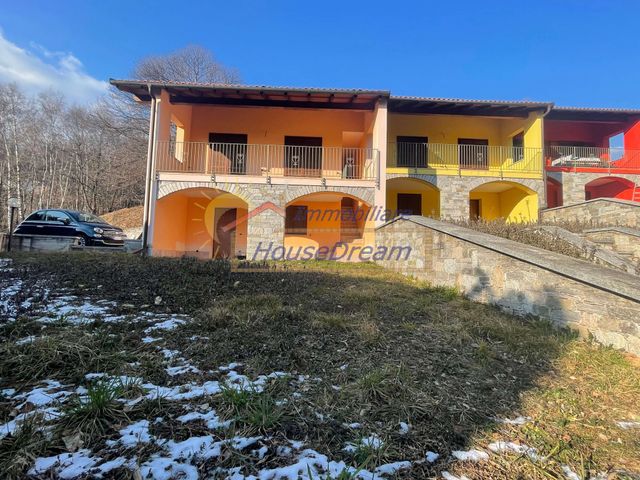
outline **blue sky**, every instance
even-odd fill
[[[193,42],[211,49],[221,61],[238,69],[245,83],[255,84],[390,89],[394,94],[489,99],[523,99],[553,101],[559,105],[583,106],[640,107],[640,36],[637,25],[640,14],[639,0],[540,0],[529,2],[486,0],[465,0],[405,2],[289,1],[230,2],[70,1],[0,1],[0,81],[15,78],[32,88],[39,88],[52,76],[52,86],[81,101],[100,91],[109,77],[126,78],[137,60],[145,55],[166,53]]]

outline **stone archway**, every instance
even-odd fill
[[[180,188],[173,192],[165,191],[155,204],[154,215],[152,249],[154,255],[167,256],[192,256],[205,259],[210,258],[245,256],[247,247],[247,218],[249,205],[243,198],[229,192],[210,187],[190,186],[186,188]]]
[[[486,220],[504,219],[511,222],[532,222],[538,220],[538,193],[524,185],[518,182],[498,180],[483,183],[470,190],[469,197],[470,218],[479,218]]]

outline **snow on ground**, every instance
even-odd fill
[[[466,451],[453,451],[452,456],[461,461],[466,461],[477,462],[485,460],[488,460],[489,456],[486,452],[474,449]]]
[[[151,433],[152,423],[167,421],[161,418],[137,420],[119,430],[119,437],[107,441],[102,450],[94,452],[88,449],[37,458],[29,471],[30,475],[55,475],[63,480],[81,477],[101,478],[116,468],[127,468],[142,478],[166,479],[179,478],[188,480],[200,478],[199,465],[204,461],[222,456],[229,450],[234,450],[255,461],[256,468],[269,452],[283,459],[284,466],[262,469],[252,473],[237,467],[210,472],[232,480],[314,479],[340,476],[344,471],[361,480],[370,480],[390,477],[417,464],[438,462],[439,453],[427,451],[420,460],[400,459],[368,470],[358,469],[306,446],[304,441],[267,438],[262,436],[221,438],[220,435],[232,432],[233,420],[223,420],[208,404],[196,405],[194,401],[205,396],[218,394],[227,389],[261,393],[270,381],[284,377],[299,391],[292,392],[292,398],[301,398],[311,382],[323,380],[279,371],[252,377],[241,373],[243,364],[235,362],[204,371],[195,366],[179,351],[165,347],[161,334],[187,325],[191,318],[185,315],[160,314],[144,311],[123,316],[114,311],[118,306],[113,302],[70,295],[62,289],[52,292],[44,288],[40,295],[18,303],[23,283],[19,278],[0,279],[0,314],[25,314],[43,323],[63,320],[70,325],[82,325],[96,321],[109,322],[142,322],[146,336],[141,341],[143,345],[153,346],[162,357],[166,373],[174,380],[182,375],[203,376],[202,380],[166,385],[157,385],[142,378],[122,375],[116,377],[100,372],[86,373],[86,381],[119,382],[124,385],[136,385],[142,392],[138,398],[122,398],[117,400],[130,407],[143,401],[160,399],[180,403],[186,412],[172,420],[184,424],[200,422],[217,434],[196,436],[177,441],[173,438],[159,438]],[[65,385],[51,378],[23,392],[5,388],[0,394],[14,404],[14,417],[0,427],[0,439],[15,432],[26,419],[38,414],[47,422],[57,421],[62,414],[60,408],[75,394],[82,402],[87,392],[85,387]],[[527,456],[534,461],[539,459],[536,449],[506,441],[491,443],[487,448],[492,454],[514,453]],[[363,449],[382,450],[386,443],[375,433],[370,433],[346,444],[343,451],[350,453]],[[488,452],[472,449],[467,451],[453,451],[451,460],[480,462],[489,458]],[[147,445],[154,454],[138,460],[133,449]],[[496,420],[509,425],[522,425],[531,419],[520,416],[513,419]],[[407,422],[399,422],[397,433],[408,436],[412,428]],[[17,345],[26,345],[38,340],[37,336],[30,335],[17,341]],[[10,272],[11,261],[0,258],[0,272]],[[635,428],[639,422],[618,422],[619,428]],[[362,429],[362,424],[355,422],[343,425],[352,430]],[[465,480],[443,471],[443,478],[451,480]],[[192,341],[209,339],[195,335],[191,337]],[[340,370],[349,368],[345,363]],[[36,302],[35,297],[46,301]],[[318,411],[318,419],[324,416]]]
[[[531,460],[535,461],[540,458],[535,448],[526,446],[526,445],[517,444],[513,442],[498,441],[490,444],[486,447],[490,450],[496,453],[508,452],[512,452],[521,455],[527,455]]]
[[[618,426],[619,427],[623,429],[631,429],[640,428],[640,422],[636,421],[619,421],[617,422],[616,422]]]

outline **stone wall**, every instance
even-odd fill
[[[434,285],[454,287],[472,300],[497,305],[505,310],[518,315],[532,315],[550,320],[559,325],[569,326],[584,334],[592,334],[599,342],[640,354],[640,284],[638,277],[551,252],[432,219],[412,216],[398,218],[377,229],[376,241],[379,247],[410,246],[412,250],[408,260],[389,258],[379,263],[385,267],[429,282]]]
[[[544,208],[546,205],[544,186],[543,180],[531,179],[506,178],[486,176],[479,177],[475,176],[437,175],[411,174],[407,175],[401,174],[387,174],[387,179],[403,177],[419,179],[428,183],[439,189],[440,193],[440,214],[441,218],[461,219],[469,219],[469,195],[472,190],[486,183],[498,181],[502,181],[514,183],[522,185],[534,191],[538,194],[538,205],[540,209]]]
[[[562,184],[562,191],[563,205],[567,206],[584,202],[586,198],[585,191],[586,184],[594,180],[601,178],[607,178],[612,176],[601,173],[565,172],[548,172],[547,175]],[[629,180],[636,184],[640,184],[640,175],[626,174],[617,174],[613,177]]]
[[[291,179],[291,183],[284,184],[256,183],[229,183],[206,181],[174,181],[162,180],[158,181],[158,199],[178,191],[191,188],[211,188],[230,193],[242,199],[248,204],[247,257],[251,259],[259,246],[262,252],[265,247],[274,249],[284,245],[285,217],[285,209],[287,204],[298,198],[309,194],[321,192],[335,192],[353,196],[362,200],[372,206],[375,201],[375,187],[344,186],[330,185],[311,185],[302,183],[305,179],[300,179],[300,184],[294,183],[296,179]]]
[[[637,230],[624,227],[605,227],[603,228],[591,229],[583,232],[583,236],[590,241],[600,244],[604,248],[608,248],[617,253],[626,256],[636,263],[640,263],[640,230]]]
[[[589,223],[592,223],[598,226],[623,226],[633,228],[640,228],[640,203],[631,201],[607,198],[599,198],[594,200],[584,201],[581,203],[548,209],[541,212],[541,222],[573,222],[577,221]]]

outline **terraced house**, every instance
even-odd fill
[[[550,103],[465,100],[393,96],[386,91],[247,86],[112,80],[113,85],[150,104],[150,133],[146,185],[144,244],[155,255],[190,255],[200,257],[258,257],[266,251],[289,254],[310,249],[322,258],[337,250],[363,250],[375,244],[375,228],[396,215],[405,213],[445,218],[502,218],[516,222],[535,221],[542,209],[601,196],[612,196],[639,201],[640,163],[633,150],[640,142],[640,111],[561,109]],[[610,147],[608,139],[624,133],[624,145],[619,151]]]

